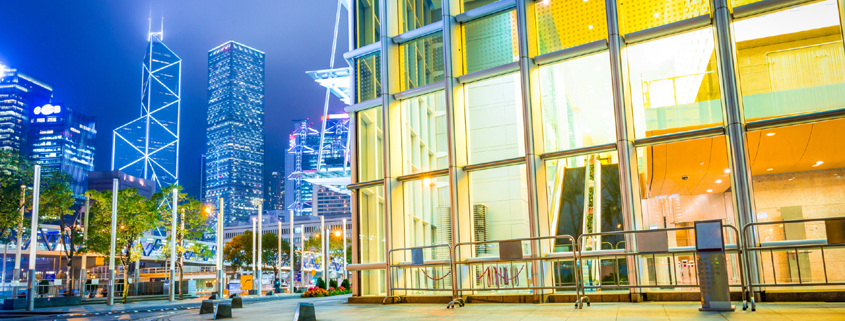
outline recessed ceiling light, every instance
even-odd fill
[[[700,165],[704,165],[704,162],[700,162]]]
[[[654,13],[654,18],[659,18],[660,14],[658,13]]]
[[[593,25],[589,25],[588,28],[589,29],[593,29]]]
[[[722,183],[722,181],[723,180],[720,179],[716,180],[716,183]]]
[[[772,168],[768,168],[767,171],[771,171],[774,169]]]
[[[707,192],[710,193],[714,191],[712,189],[708,189]]]
[[[767,133],[766,136],[773,136],[776,134],[772,132],[769,133]]]
[[[815,165],[811,165],[814,167],[821,166],[819,165],[823,164],[823,161],[819,160],[821,161],[817,161]]]
[[[730,173],[730,169],[726,169],[725,168],[724,173]]]

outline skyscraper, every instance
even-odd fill
[[[317,167],[320,136],[319,132],[311,127],[307,118],[300,120],[294,120],[295,124],[295,129],[290,136],[289,147],[285,159],[285,172],[287,176],[285,202],[287,209],[294,210],[296,216],[311,215],[312,185],[304,180],[304,172],[309,171],[315,171]]]
[[[46,173],[60,170],[68,174],[71,180],[71,188],[76,198],[84,198],[83,194],[87,189],[88,172],[93,171],[95,167],[93,163],[95,150],[96,126],[96,119],[85,115],[58,104],[47,104],[31,109],[28,139],[28,150],[29,158],[34,164],[41,165]]]
[[[233,41],[229,41],[209,51],[208,58],[208,70],[209,74],[208,93],[207,143],[204,197],[207,201],[215,200],[221,197],[225,199],[226,225],[246,224],[257,209],[256,201],[264,199],[264,67],[265,53]]]
[[[269,210],[284,210],[285,198],[285,177],[284,172],[277,172],[273,171],[270,176],[267,188],[267,198],[265,207]]]
[[[33,108],[49,103],[52,97],[52,87],[14,69],[8,69],[0,64],[0,151],[11,151],[27,154],[27,134],[29,126],[29,113]]]
[[[162,42],[163,32],[149,33],[147,49],[142,66],[142,91],[140,116],[126,124],[115,129],[113,133],[112,170],[120,170],[130,175],[155,181],[159,188],[174,183],[179,183],[178,162],[181,84],[181,59]]]

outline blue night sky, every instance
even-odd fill
[[[310,118],[317,129],[326,91],[303,72],[328,68],[337,0],[184,0],[156,1],[80,0],[66,1],[44,0],[3,0],[0,12],[0,63],[19,70],[51,85],[54,89],[53,101],[98,118],[95,171],[109,171],[113,129],[140,115],[141,69],[147,41],[148,19],[152,10],[154,32],[159,29],[159,17],[164,16],[164,41],[182,60],[182,112],[180,158],[180,181],[192,196],[198,197],[200,176],[199,157],[205,150],[207,98],[207,51],[229,40],[233,40],[266,52],[265,97],[265,173],[280,171],[294,119]],[[347,66],[341,55],[348,50],[346,9],[342,9],[335,67]],[[329,112],[342,113],[343,103],[332,96]]]

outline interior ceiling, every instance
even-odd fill
[[[750,132],[746,134],[752,175],[766,175],[829,169],[845,167],[845,140],[845,119]],[[648,147],[644,150],[647,163],[646,172],[640,178],[646,186],[642,197],[647,198],[677,194],[682,195],[691,195],[711,193],[722,193],[730,189],[726,143],[724,136],[714,137]]]

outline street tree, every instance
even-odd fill
[[[167,228],[168,234],[172,229],[172,224],[176,224],[176,244],[175,248],[177,258],[176,265],[179,272],[179,294],[180,300],[184,298],[182,287],[184,275],[184,264],[185,254],[189,252],[196,253],[202,253],[208,250],[206,246],[198,242],[210,229],[207,224],[209,216],[201,202],[181,192],[184,187],[174,184],[164,188],[155,194],[151,200],[156,206],[162,224],[160,226]],[[177,192],[177,221],[172,223],[172,192],[175,188]],[[169,237],[162,253],[165,258],[170,258],[170,250],[175,247],[169,245],[170,239]]]
[[[136,188],[128,188],[119,191],[118,196],[116,228],[116,256],[120,261],[124,271],[128,271],[130,264],[140,259],[142,252],[138,239],[147,232],[157,227],[160,221],[156,208],[156,204],[138,193]],[[112,191],[101,192],[89,190],[88,194],[93,201],[89,218],[90,231],[86,243],[90,251],[100,253],[109,253],[110,247],[111,223]],[[123,304],[127,299],[129,286],[128,279],[124,273]]]
[[[31,207],[31,194],[27,200],[26,186],[31,186],[33,173],[32,168],[32,164],[24,157],[18,153],[6,151],[0,151],[0,240],[4,245],[3,263],[1,276],[5,279],[6,263],[6,250],[11,239],[15,234],[12,233],[12,229],[19,234],[23,232],[23,221],[22,210],[25,211]]]
[[[73,275],[72,264],[74,257],[86,250],[83,245],[77,250],[76,245],[82,242],[82,235],[81,231],[83,227],[79,224],[82,211],[73,211],[72,208],[76,200],[70,186],[70,176],[61,171],[56,171],[43,176],[44,178],[39,199],[39,209],[40,207],[39,219],[40,223],[57,223],[60,227],[59,239],[61,247],[60,251],[67,260],[67,267],[66,280],[68,288],[68,295],[72,295],[73,291],[73,285],[71,281]]]

